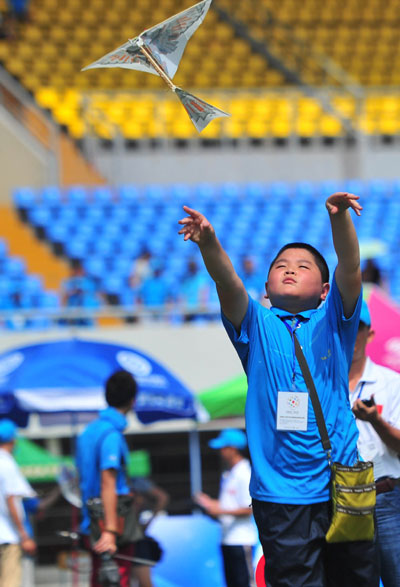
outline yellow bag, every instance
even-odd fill
[[[376,500],[376,492],[372,462],[359,462],[352,467],[336,463],[332,463],[332,521],[326,536],[326,541],[330,543],[354,541],[372,541],[374,537],[374,511]]]

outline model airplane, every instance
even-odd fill
[[[230,115],[174,85],[172,80],[177,70],[187,42],[203,21],[212,1],[213,0],[204,0],[195,5],[151,28],[144,31],[137,36],[93,63],[82,69],[82,71],[95,68],[103,68],[118,67],[143,71],[160,76],[177,96],[183,105],[195,127],[200,132],[215,118]]]

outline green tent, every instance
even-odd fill
[[[71,457],[62,457],[53,455],[52,453],[33,442],[25,438],[19,437],[16,443],[14,454],[16,460],[25,477],[30,481],[35,482],[42,482],[53,481],[57,478],[61,465],[71,464],[72,460]]]
[[[66,456],[57,456],[26,438],[20,437],[17,440],[14,453],[15,458],[24,476],[31,482],[45,482],[54,481],[57,479],[61,466],[65,465],[70,466],[74,466],[74,461],[72,457]],[[130,453],[127,467],[129,476],[147,476],[151,474],[150,458],[148,452],[144,450],[138,450]]]
[[[245,405],[247,390],[247,378],[245,373],[221,384],[214,386],[199,393],[198,397],[210,415],[211,419],[234,417],[244,415]]]

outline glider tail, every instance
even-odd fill
[[[198,132],[201,132],[213,119],[221,117],[228,117],[231,115],[185,91],[180,88],[176,87],[174,91],[184,107],[188,115]]]

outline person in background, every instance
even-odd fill
[[[222,475],[219,496],[216,500],[203,493],[194,496],[195,501],[210,515],[218,518],[222,526],[222,540],[221,545],[226,583],[227,587],[249,587],[254,585],[253,577],[254,573],[252,561],[253,554],[252,550],[257,541],[256,527],[252,516],[251,501],[249,490],[251,470],[249,461],[243,456],[242,452],[247,446],[247,440],[244,432],[237,429],[224,429],[219,436],[208,443],[210,447],[220,452],[221,460],[225,470]]]
[[[195,260],[191,259],[188,263],[185,276],[183,276],[179,286],[178,296],[181,310],[184,314],[184,322],[192,322],[202,317],[202,314],[198,311],[207,308],[209,293],[209,288],[206,279],[201,273]]]
[[[363,301],[358,332],[349,377],[350,399],[359,431],[358,448],[364,460],[373,461],[377,495],[376,511],[377,531],[377,540],[379,553],[381,577],[385,587],[400,587],[400,581],[400,451],[400,374],[373,362],[366,354],[366,346],[373,338],[374,332],[371,328],[371,318],[367,304]]]
[[[25,514],[22,502],[23,498],[31,498],[36,495],[33,489],[22,475],[12,454],[17,436],[17,428],[14,422],[8,419],[2,419],[0,423],[0,585],[6,587],[20,587],[22,578],[22,554],[33,555],[36,551],[36,544],[27,531],[25,524]]]
[[[61,490],[57,484],[53,489],[43,496],[28,497],[23,499],[23,504],[25,515],[25,528],[29,536],[34,540],[34,532],[31,520],[32,517],[42,518],[46,510],[54,505],[61,495]],[[34,560],[32,555],[28,554],[24,554],[22,558],[22,587],[32,587],[34,584]]]
[[[240,276],[245,287],[248,292],[253,298],[257,300],[261,300],[264,294],[263,289],[264,280],[263,279],[256,269],[256,265],[254,259],[249,256],[245,256],[242,261],[242,269],[240,273]]]
[[[95,281],[87,275],[81,261],[75,258],[71,262],[71,272],[70,277],[65,280],[62,285],[62,305],[68,308],[95,308],[100,304],[97,298]],[[72,318],[68,321],[70,324],[83,325],[91,325],[92,321],[88,318]]]
[[[371,257],[365,261],[364,267],[362,271],[362,280],[364,284],[377,285],[382,286],[382,280],[381,271],[375,261]]]
[[[117,511],[117,503],[118,495],[126,495],[130,492],[125,470],[129,452],[123,433],[127,423],[126,416],[133,407],[137,392],[137,384],[131,373],[121,370],[112,374],[107,380],[105,386],[105,397],[108,407],[100,413],[98,418],[90,423],[78,438],[76,462],[79,475],[82,500],[82,519],[80,529],[85,538],[85,542],[92,555],[92,568],[91,587],[99,587],[98,574],[101,561],[99,555],[106,553],[114,554],[117,549],[118,524]],[[104,526],[99,539],[91,549],[89,538],[90,532],[90,520],[87,505],[87,499],[101,497],[104,511]],[[121,587],[129,587],[131,567],[131,560],[116,559],[119,570]],[[133,557],[133,545],[129,544],[119,549],[119,554],[129,557]]]
[[[130,286],[134,289],[140,288],[143,281],[151,276],[153,271],[152,262],[152,255],[150,251],[145,248],[141,252],[135,261],[133,267],[129,280],[130,282]]]
[[[171,301],[170,289],[165,277],[162,267],[158,265],[154,269],[153,273],[143,279],[138,291],[138,304],[142,306],[145,309],[150,309],[153,320],[161,317],[163,313],[163,309],[169,301]]]

